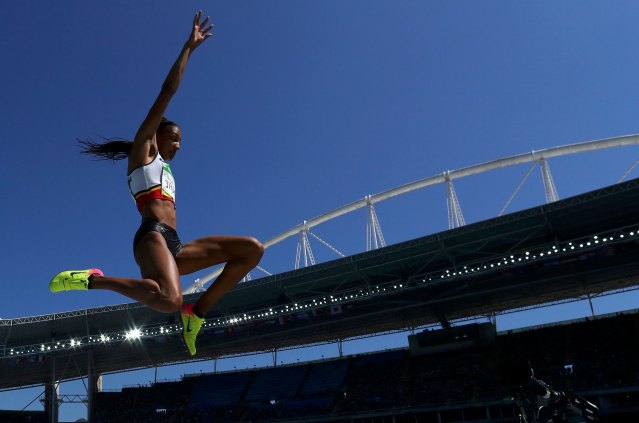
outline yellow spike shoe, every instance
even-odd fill
[[[201,327],[205,320],[195,315],[193,311],[193,304],[189,304],[184,306],[181,312],[181,316],[183,325],[183,338],[191,355],[196,355],[196,339]]]
[[[50,281],[49,286],[50,291],[54,293],[62,291],[77,290],[88,290],[89,278],[93,275],[104,276],[103,272],[99,269],[95,269],[63,271],[59,273]]]

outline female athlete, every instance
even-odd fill
[[[264,251],[262,244],[250,237],[221,236],[210,236],[182,244],[176,231],[175,182],[169,163],[180,149],[182,133],[178,125],[163,117],[171,98],[177,91],[189,58],[195,49],[212,36],[212,23],[208,27],[209,18],[202,20],[201,10],[194,17],[192,30],[176,61],[171,68],[158,96],[138,130],[133,141],[113,140],[101,144],[88,141],[83,142],[85,148],[84,152],[101,158],[118,160],[126,158],[128,162],[128,184],[142,218],[142,222],[134,238],[133,248],[135,259],[141,271],[142,279],[134,279],[105,276],[100,269],[92,269],[61,272],[52,279],[49,287],[52,292],[93,289],[104,289],[117,292],[142,303],[157,311],[171,313],[181,309],[184,339],[192,356],[196,353],[196,338],[207,312],[254,267],[259,263]],[[226,263],[223,271],[205,293],[194,304],[184,305],[179,277],[221,263]]]

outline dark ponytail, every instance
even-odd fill
[[[122,160],[128,158],[133,142],[127,140],[115,138],[110,138],[104,143],[98,143],[88,140],[77,140],[82,146],[82,153],[94,156],[102,160]]]
[[[134,142],[119,138],[109,138],[103,143],[97,143],[90,140],[77,140],[82,146],[82,153],[94,156],[101,160],[122,160],[128,158],[133,144]],[[177,124],[163,117],[156,132],[167,126],[177,126]]]

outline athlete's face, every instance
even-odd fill
[[[182,135],[180,128],[174,125],[167,125],[158,131],[157,136],[157,142],[159,151],[162,158],[168,161],[173,159],[180,148],[180,146]]]

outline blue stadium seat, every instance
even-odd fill
[[[206,375],[197,377],[197,382],[194,387],[190,402],[190,407],[197,409],[208,408],[223,408],[230,407],[238,403],[248,384],[252,375],[252,372],[238,372],[236,373],[227,373],[211,375]]]
[[[252,384],[245,398],[246,402],[277,401],[284,399],[293,398],[299,390],[302,383],[309,369],[309,365],[298,365],[260,370],[258,371]]]

